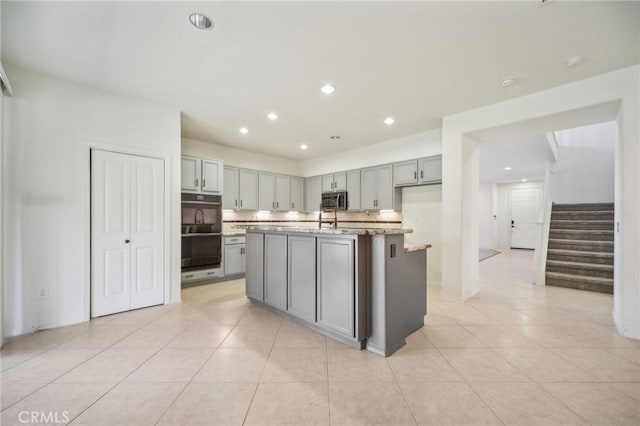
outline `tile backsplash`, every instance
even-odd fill
[[[234,229],[233,225],[246,225],[275,224],[285,226],[317,226],[318,214],[314,213],[270,212],[257,212],[253,211],[249,212],[226,210],[223,213],[223,233],[228,234],[245,232],[242,230]],[[346,228],[398,228],[402,226],[402,213],[393,211],[395,212],[338,212],[338,226]],[[333,212],[327,212],[322,215],[328,219],[333,218]]]

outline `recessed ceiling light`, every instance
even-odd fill
[[[522,179],[521,182],[527,182],[527,179]]]
[[[330,139],[335,140],[339,140],[340,138],[340,136],[336,135],[332,135],[334,136],[330,136]]]
[[[573,67],[579,64],[583,61],[583,57],[581,56],[573,56],[567,60],[567,66],[569,67]]]
[[[508,171],[512,169],[510,166],[506,166],[508,167],[503,167],[505,168],[503,169]]]
[[[300,147],[301,150],[305,150],[309,147],[305,144],[301,144]]]
[[[202,14],[196,13],[189,15],[189,20],[191,24],[200,29],[205,30],[210,29],[213,25],[212,21],[206,16]]]
[[[395,121],[392,117],[388,117],[384,119],[384,124],[388,125],[388,126],[393,124]]]
[[[245,127],[241,127],[239,130],[240,133],[243,134],[248,134],[249,132],[249,130]]]
[[[325,84],[327,85],[322,86],[321,91],[326,94],[328,95],[333,93],[335,91],[335,87],[329,84]]]
[[[504,87],[508,87],[512,85],[516,80],[515,77],[511,76],[510,76],[503,78],[500,83],[501,86]]]
[[[267,114],[267,116],[270,120],[274,120],[278,119],[278,115],[274,112],[271,112]]]

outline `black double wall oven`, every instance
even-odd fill
[[[221,267],[222,255],[222,197],[217,195],[210,195],[182,193],[182,256],[181,260],[182,272],[210,269],[217,269]]]

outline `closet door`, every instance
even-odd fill
[[[164,162],[159,159],[136,156],[131,156],[131,236],[130,240],[131,260],[131,301],[130,310],[164,303],[164,298],[164,202]]]
[[[103,151],[92,150],[91,162],[91,316],[95,317],[163,303],[164,297],[164,166],[162,160]]]

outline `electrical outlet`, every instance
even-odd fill
[[[46,298],[49,296],[49,292],[47,287],[43,287],[45,288],[40,288],[38,291],[38,298]]]

